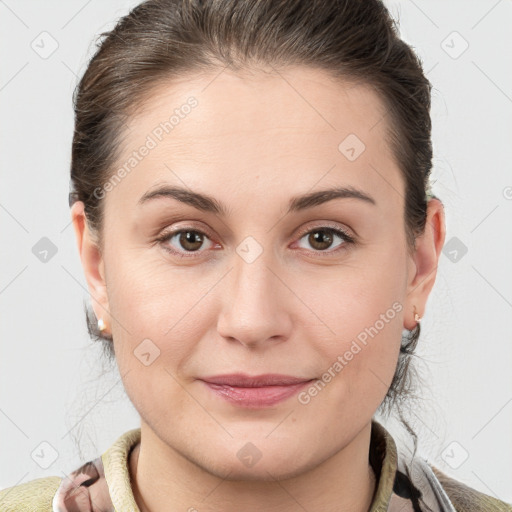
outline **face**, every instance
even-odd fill
[[[225,71],[161,85],[130,120],[117,168],[120,179],[101,188],[105,207],[104,250],[98,261],[97,282],[90,271],[88,281],[101,307],[96,308],[97,317],[105,317],[113,336],[116,359],[128,395],[140,415],[143,428],[167,448],[215,474],[244,478],[293,475],[319,464],[348,444],[370,420],[386,394],[397,364],[401,335],[415,304],[420,314],[430,286],[417,286],[417,262],[407,251],[404,218],[404,181],[385,140],[386,110],[376,94],[369,87],[333,81],[322,71],[291,67],[279,74],[259,72],[242,76]],[[209,385],[203,380],[228,374],[256,375],[279,374],[300,379],[301,385],[251,390]],[[241,463],[245,450],[260,460],[252,466]]]

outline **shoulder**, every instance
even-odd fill
[[[500,500],[470,487],[462,482],[451,477],[444,473],[439,469],[431,465],[433,471],[439,482],[449,498],[457,512],[512,512],[512,504]]]
[[[52,512],[52,500],[62,480],[59,476],[51,476],[32,480],[28,482],[10,487],[0,490],[0,511],[5,512],[44,512]]]

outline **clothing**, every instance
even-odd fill
[[[448,476],[430,464],[420,456],[416,455],[411,462],[405,449],[397,444],[389,432],[377,420],[372,420],[372,424],[369,461],[375,472],[377,485],[369,512],[512,512],[512,505],[477,491]],[[131,488],[128,461],[129,454],[140,441],[140,427],[124,433],[100,456],[84,464],[72,472],[68,478],[52,477],[41,478],[0,491],[0,512],[140,512],[135,501]]]

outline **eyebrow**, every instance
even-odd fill
[[[140,199],[138,204],[142,205],[153,199],[162,198],[170,198],[189,205],[201,211],[214,213],[223,216],[227,215],[228,209],[221,203],[214,198],[210,196],[175,186],[164,185],[148,191]],[[353,198],[361,200],[372,205],[376,205],[375,199],[361,190],[351,186],[347,187],[336,187],[324,190],[309,193],[304,195],[293,197],[289,203],[288,213],[301,211],[337,199]]]

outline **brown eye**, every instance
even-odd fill
[[[328,227],[320,227],[305,233],[299,241],[306,240],[308,247],[300,246],[307,249],[312,248],[314,252],[335,252],[339,249],[343,249],[345,245],[353,243],[354,239],[342,230]],[[326,251],[332,247],[335,248],[331,251]],[[338,239],[342,240],[335,244],[337,238]]]
[[[193,255],[187,253],[201,253],[206,251],[200,251],[204,246],[205,240],[210,242],[211,246],[214,245],[208,236],[202,232],[194,229],[183,229],[168,233],[165,233],[156,240],[164,247],[162,248],[174,255],[184,257]]]
[[[317,250],[324,250],[329,248],[333,241],[333,236],[326,230],[317,230],[312,232],[308,236],[308,241],[311,245],[311,246]]]
[[[176,234],[179,235],[178,239],[179,245],[187,251],[196,251],[201,248],[203,241],[203,234],[196,231],[182,231]]]

